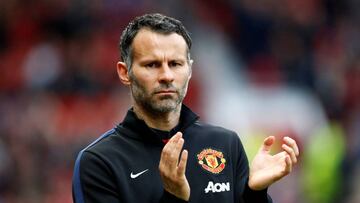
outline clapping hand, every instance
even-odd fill
[[[162,151],[159,166],[160,175],[163,183],[164,189],[170,193],[181,199],[188,201],[190,196],[190,189],[189,184],[185,175],[185,172],[188,154],[187,150],[181,151],[184,143],[184,139],[182,137],[182,133],[178,132],[172,137],[164,147]],[[182,154],[179,161],[180,152]]]
[[[282,146],[283,151],[273,155],[270,154],[270,150],[275,141],[275,136],[269,136],[264,140],[263,144],[254,158],[250,167],[249,181],[248,183],[249,187],[253,190],[262,190],[266,188],[276,181],[280,179],[285,176],[291,172],[293,167],[297,162],[297,158],[299,155],[299,150],[297,145],[295,141],[287,136],[283,138],[284,143]]]

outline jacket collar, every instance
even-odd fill
[[[147,126],[146,123],[138,118],[132,108],[128,110],[128,111],[122,123],[118,125],[115,129],[119,132],[123,129],[131,130],[131,133],[118,133],[124,135],[140,140],[157,144],[164,145],[163,141],[164,137],[163,138],[163,133],[159,133],[155,130]],[[179,124],[169,132],[169,136],[173,136],[178,131],[182,132],[188,127],[200,118],[186,106],[183,103],[181,108]]]

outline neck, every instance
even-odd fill
[[[181,105],[177,105],[179,106],[173,111],[162,113],[153,113],[146,110],[140,106],[134,104],[133,108],[135,113],[139,119],[144,120],[145,123],[151,128],[157,129],[165,131],[169,131],[175,127],[179,122],[180,116]]]

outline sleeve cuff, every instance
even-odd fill
[[[272,199],[271,198],[268,194],[267,192],[268,190],[268,188],[267,188],[263,190],[258,191],[252,190],[247,183],[245,187],[244,196],[245,202],[249,202],[266,203],[272,203]]]
[[[189,202],[182,199],[179,199],[179,198],[173,195],[165,190],[164,189],[163,195],[162,195],[160,203],[186,203]]]

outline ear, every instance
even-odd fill
[[[194,61],[191,59],[189,61],[190,73],[188,77],[188,79],[191,79],[192,73],[192,66]]]
[[[125,85],[130,85],[130,81],[128,73],[128,69],[125,63],[119,61],[117,64],[117,70],[118,76],[121,82]]]

